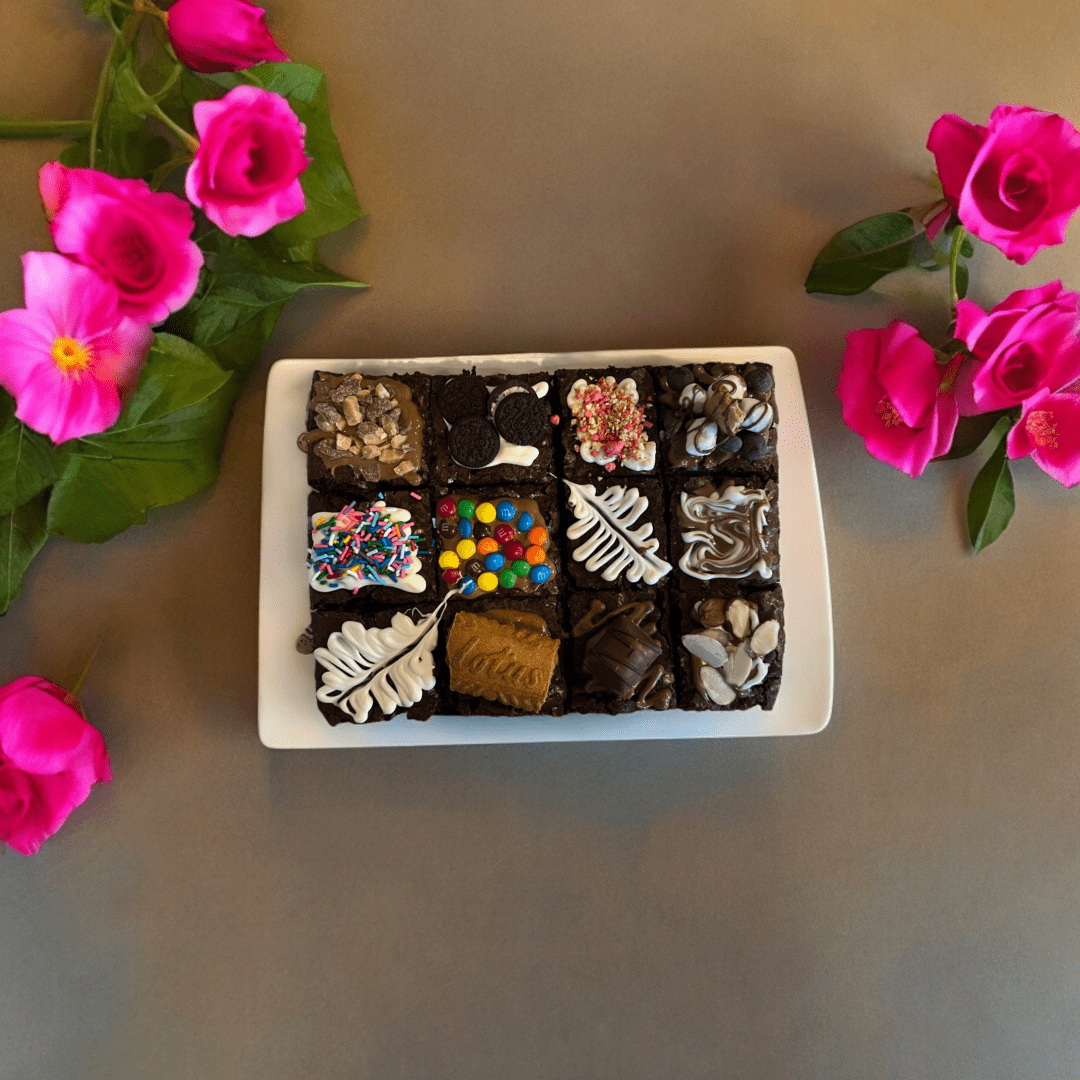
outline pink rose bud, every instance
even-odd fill
[[[181,62],[198,72],[211,73],[241,70],[266,61],[288,61],[289,57],[278,47],[266,26],[264,10],[242,0],[177,0],[168,11],[167,27],[174,50]]]
[[[58,162],[48,162],[41,167],[39,174],[39,192],[47,217],[51,221],[66,197],[67,191],[67,168]]]
[[[932,347],[920,338],[915,327],[895,320],[883,329],[863,329],[849,332],[837,390],[845,423],[864,439],[868,453],[914,477],[921,474],[930,460],[949,450],[959,417],[954,393],[941,391],[944,370],[937,365]]]
[[[41,678],[25,677],[0,688],[0,840],[23,855],[36,854],[44,840],[56,833],[74,809],[86,800],[94,783],[111,781],[112,777],[107,751],[101,734],[81,716],[76,699],[64,689]]]
[[[193,118],[201,143],[186,176],[185,191],[190,202],[201,208],[209,219],[229,235],[257,236],[303,212],[306,201],[298,178],[310,162],[304,153],[304,128],[284,96],[246,84],[233,89],[221,99],[200,101],[194,105]]]
[[[145,181],[119,179],[95,169],[66,169],[61,177],[54,173],[39,179],[44,202],[58,192],[51,230],[57,249],[95,270],[118,289],[120,314],[152,325],[186,305],[196,289],[204,256],[190,237],[195,223],[190,205],[173,193],[151,191]]]
[[[1080,132],[1061,116],[1025,107],[1002,104],[995,108],[986,127],[974,125],[951,113],[938,118],[928,135],[927,148],[934,154],[945,197],[956,211],[964,227],[983,240],[999,248],[1009,259],[1023,265],[1042,248],[1063,243],[1068,221],[1080,205]]]
[[[959,397],[974,402],[974,410],[964,406],[963,412],[985,412],[1019,405],[1043,388],[1054,394],[1080,377],[1080,339],[1077,332],[1080,295],[1064,289],[1059,280],[1034,289],[1016,291],[987,313],[971,300],[961,300],[957,306],[956,337],[965,343],[976,362],[965,366],[957,386]]]

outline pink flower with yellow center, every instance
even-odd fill
[[[1037,465],[1050,476],[1068,488],[1080,484],[1080,395],[1069,393],[1052,393],[1044,387],[1024,403],[1021,417],[1009,434],[1007,446],[1008,457],[1014,459],[1030,455]]]
[[[15,417],[58,443],[106,430],[116,422],[121,409],[120,390],[135,381],[154,336],[146,325],[119,314],[117,289],[89,268],[55,253],[29,252],[23,255],[25,308],[0,312],[0,385],[17,400]]]

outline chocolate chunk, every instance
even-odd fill
[[[770,370],[765,367],[750,367],[742,374],[749,392],[758,396],[763,395],[774,388],[774,379]]]
[[[498,454],[500,447],[500,438],[494,424],[484,416],[466,415],[454,423],[447,435],[447,444],[451,456],[456,463],[466,468],[477,469],[487,466]]]
[[[684,367],[675,367],[664,373],[664,380],[669,389],[677,391],[694,381],[693,375],[691,371]]]
[[[538,446],[541,441],[550,422],[547,409],[530,389],[505,394],[495,407],[493,419],[499,434],[509,442],[516,445]]]
[[[582,669],[593,678],[587,689],[611,694],[621,699],[629,698],[634,693],[662,652],[661,648],[637,623],[621,614],[610,622],[608,626],[588,642]]]
[[[484,417],[487,411],[488,391],[484,379],[478,376],[464,374],[447,380],[442,386],[439,392],[438,404],[445,420],[452,425],[457,421],[465,417]]]
[[[751,461],[761,459],[768,451],[768,440],[764,434],[750,433],[743,438],[741,453],[742,457]]]

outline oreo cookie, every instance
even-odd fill
[[[495,407],[493,417],[498,434],[512,444],[524,446],[539,446],[550,423],[547,409],[530,388],[506,393]]]
[[[500,438],[495,426],[485,415],[467,415],[454,422],[447,434],[447,445],[450,455],[454,462],[466,468],[477,469],[487,466],[498,454],[500,447]],[[485,387],[484,402],[486,406],[487,395]]]
[[[438,404],[444,419],[451,424],[466,417],[483,417],[487,414],[488,392],[484,379],[476,375],[465,374],[448,379],[439,390]]]

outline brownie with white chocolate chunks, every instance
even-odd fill
[[[346,374],[316,371],[308,406],[308,430],[299,436],[298,445],[308,453],[308,484],[318,490],[341,490],[364,494],[384,489],[416,487],[428,482],[429,475],[427,418],[430,413],[430,377],[423,374],[366,375],[358,372]]]
[[[570,595],[568,603],[568,623],[572,646],[573,672],[570,706],[571,712],[620,714],[645,710],[663,710],[675,707],[676,693],[670,642],[670,625],[666,590],[636,586],[628,590],[577,592]]]
[[[472,602],[451,598],[446,615],[445,660],[449,675],[450,697],[460,715],[503,716],[550,715],[561,716],[566,712],[567,686],[565,657],[566,639],[561,607],[553,600],[494,597]]]
[[[660,464],[664,474],[707,473],[777,475],[777,413],[774,376],[771,365],[759,363],[741,365],[723,362],[651,368],[656,384],[661,433]]]
[[[390,490],[365,499],[346,493],[308,493],[308,577],[311,610],[330,609],[364,610],[373,606],[402,605],[435,600],[438,593],[436,560],[432,552],[433,537],[431,500],[428,493]]]
[[[667,500],[659,479],[617,477],[583,483],[565,479],[560,485],[564,508],[565,569],[571,583],[579,589],[607,589],[625,587],[636,583],[651,587],[665,580],[672,570],[668,557]]]
[[[646,367],[612,368],[559,370],[555,375],[562,455],[563,476],[584,483],[609,476],[638,477],[660,474],[657,442],[658,431],[653,379]]]
[[[779,581],[779,522],[778,489],[776,480],[750,476],[693,476],[672,480],[670,511],[670,560],[674,568],[671,578],[674,587],[683,588],[733,581],[752,587],[773,585]]]
[[[429,435],[434,483],[442,485],[466,484],[474,486],[546,482],[554,468],[554,445],[552,417],[555,411],[551,376],[543,372],[524,375],[477,375],[473,369],[454,376],[432,377],[432,408]]]
[[[563,574],[557,539],[560,517],[553,484],[481,488],[437,487],[433,499],[435,504],[434,545],[440,596],[460,588],[465,602],[474,602],[487,596],[554,597],[563,589]]]
[[[440,683],[445,687],[445,674],[440,679],[440,638],[445,638],[445,626],[435,622],[438,604],[420,604],[410,607],[402,605],[399,609],[381,608],[361,613],[322,611],[313,613],[312,628],[316,657],[315,672],[316,699],[319,710],[330,724],[384,722],[402,714],[413,720],[426,720],[444,710],[439,693]]]
[[[674,592],[675,648],[678,659],[678,708],[691,711],[736,711],[758,706],[770,711],[775,703],[781,683],[785,642],[783,596],[780,587],[755,590],[744,589],[732,583],[705,589]]]

